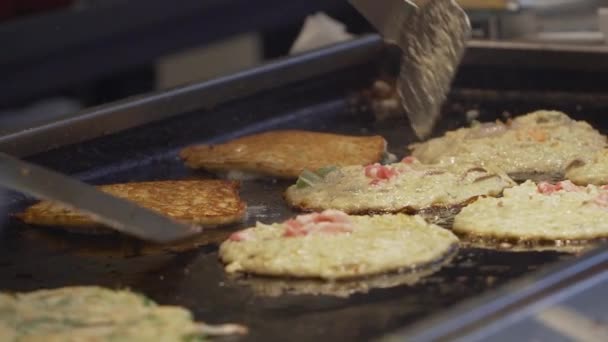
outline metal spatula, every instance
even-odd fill
[[[38,198],[59,202],[70,208],[89,214],[95,220],[119,231],[146,240],[162,243],[184,239],[202,232],[202,228],[176,222],[169,218],[148,209],[143,208],[132,202],[115,197],[100,191],[94,187],[83,183],[77,180],[42,167],[18,159],[0,152],[0,186],[19,191]]]
[[[455,0],[349,0],[351,4],[367,18],[379,31],[388,42],[398,45],[403,53],[400,75],[398,81],[398,88],[404,108],[410,120],[412,127],[419,138],[425,138],[430,134],[440,115],[441,107],[447,96],[454,76],[464,53],[466,41],[470,34],[471,28],[467,15]]]

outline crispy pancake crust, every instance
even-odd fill
[[[240,199],[238,192],[239,184],[235,182],[216,180],[189,180],[185,181],[158,181],[116,184],[99,186],[99,189],[114,196],[133,201],[144,207],[158,212],[179,221],[209,226],[223,225],[239,221],[244,217],[246,206]],[[95,233],[114,232],[94,221],[87,216],[65,208],[49,201],[41,201],[16,216],[28,224],[47,226],[55,226],[78,232]]]
[[[215,172],[236,170],[272,176],[282,178],[296,178],[305,169],[315,170],[330,165],[342,166],[347,165],[359,165],[368,164],[380,161],[386,146],[386,141],[380,136],[359,137],[297,130],[286,130],[282,131],[273,131],[239,138],[223,144],[190,146],[182,150],[180,155],[188,167],[196,169],[204,169]]]

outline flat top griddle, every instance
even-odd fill
[[[567,260],[577,265],[574,255],[551,251],[510,252],[464,247],[447,266],[411,286],[398,274],[330,285],[313,281],[297,282],[255,277],[233,277],[225,274],[217,256],[217,245],[234,230],[252,225],[257,221],[270,222],[282,220],[295,214],[283,201],[282,192],[291,182],[266,179],[242,182],[241,196],[248,204],[248,218],[243,224],[207,231],[193,249],[155,247],[121,236],[81,236],[54,230],[32,228],[8,217],[0,227],[0,291],[23,291],[72,285],[96,285],[140,291],[163,304],[181,305],[191,309],[197,319],[212,323],[235,322],[249,326],[251,332],[243,340],[307,341],[316,339],[367,340],[434,317],[457,305],[548,265]],[[403,117],[379,123],[359,95],[375,80],[394,72],[396,58],[375,37],[368,38],[284,61],[223,79],[133,99],[91,110],[79,119],[0,139],[0,149],[24,156],[29,160],[75,176],[93,184],[149,180],[203,178],[213,175],[187,169],[176,156],[180,148],[193,143],[224,141],[238,136],[272,129],[293,128],[353,134],[382,134],[388,141],[391,152],[403,157],[406,145],[414,141],[414,136]],[[562,76],[576,82],[586,72],[561,69],[556,71],[512,70],[503,66],[468,64],[463,67],[437,132],[462,126],[470,109],[478,110],[483,120],[545,108],[562,109],[575,117],[587,119],[606,133],[608,122],[600,115],[608,104],[608,98],[602,97],[605,75],[593,74],[598,86],[595,97],[585,86],[576,89],[572,81],[561,88],[551,81]],[[19,194],[12,193],[0,211],[17,212],[33,201]],[[348,298],[328,294],[352,293]],[[53,148],[42,152],[41,145]],[[534,278],[541,282],[546,276]]]

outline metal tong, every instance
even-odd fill
[[[401,101],[415,133],[421,139],[429,136],[440,115],[442,105],[447,97],[452,82],[465,50],[467,40],[471,31],[471,26],[467,15],[455,0],[349,0],[351,4],[375,26],[387,42],[395,44],[402,50],[401,68],[397,86]]]

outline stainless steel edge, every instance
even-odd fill
[[[591,278],[608,269],[608,246],[603,245],[579,258],[546,267],[541,271],[509,283],[495,290],[449,309],[443,313],[422,321],[381,338],[380,341],[388,342],[405,340],[410,341],[444,341],[460,339],[482,329],[498,324],[512,316],[520,314],[525,308],[529,308],[553,295],[566,291],[582,281]]]
[[[551,43],[544,43],[509,41],[470,40],[467,46],[467,51],[461,65],[484,67],[482,66],[499,67],[522,68],[571,70],[582,71],[608,71],[608,45],[574,45]]]
[[[183,239],[202,232],[202,228],[178,223],[166,217],[148,209],[143,208],[132,202],[115,197],[98,190],[94,187],[45,168],[19,160],[0,152],[0,185],[42,199],[46,199],[61,203],[70,208],[87,213],[97,221],[124,233],[146,240],[157,242],[168,242]]]
[[[58,147],[77,143],[179,115],[191,111],[212,108],[227,101],[248,96],[267,90],[314,77],[342,68],[368,62],[378,55],[384,45],[379,36],[369,35],[356,40],[286,58],[224,77],[167,90],[124,99],[117,102],[88,109],[70,118],[21,132],[0,137],[0,151],[21,157],[51,150]],[[317,62],[324,59],[323,63]]]
[[[188,111],[208,109],[231,100],[324,74],[331,71],[368,62],[380,57],[385,45],[381,37],[377,35],[368,35],[355,40],[295,56],[289,57],[231,75],[169,90],[152,93],[130,98],[85,110],[70,118],[28,130],[0,137],[0,151],[22,157],[85,141],[182,114]],[[574,70],[608,71],[608,46],[575,46],[552,44],[482,41],[470,41],[461,66],[470,66],[549,68],[553,67]]]

